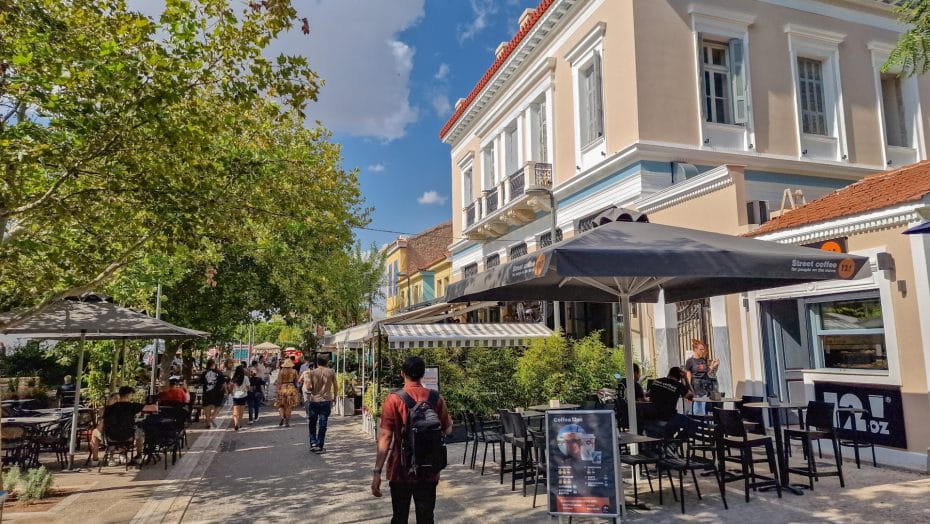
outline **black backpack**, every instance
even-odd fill
[[[401,389],[395,392],[404,402],[407,408],[407,414],[406,423],[403,429],[401,444],[401,464],[406,472],[412,476],[427,476],[437,474],[447,466],[447,452],[445,444],[442,425],[436,410],[438,404],[439,396],[437,391],[431,390],[426,402],[417,402],[406,392]]]

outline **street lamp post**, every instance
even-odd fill
[[[551,243],[554,244],[557,240],[557,202],[552,189],[538,184],[537,186],[527,190],[527,193],[539,191],[547,194],[550,204],[550,216],[551,220],[550,231]],[[559,301],[553,301],[553,311],[554,331],[561,331],[561,324],[560,305]]]

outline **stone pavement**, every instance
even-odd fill
[[[359,418],[331,417],[326,454],[319,456],[308,452],[306,425],[302,413],[296,413],[291,428],[278,428],[276,415],[269,409],[258,424],[235,432],[226,429],[194,431],[200,435],[181,460],[164,475],[161,465],[125,474],[121,468],[105,468],[103,474],[87,473],[85,482],[95,482],[60,504],[63,508],[38,514],[3,515],[10,522],[284,522],[301,521],[321,523],[387,522],[390,518],[390,498],[384,482],[385,497],[377,500],[369,494],[370,472],[374,456],[374,442],[361,432]],[[700,478],[704,500],[698,500],[690,481],[685,486],[687,514],[682,516],[666,487],[666,505],[660,508],[657,495],[646,493],[642,498],[649,507],[659,508],[631,510],[628,515],[633,522],[860,522],[865,521],[930,522],[930,477],[916,473],[864,465],[860,470],[846,463],[847,488],[841,490],[835,476],[819,481],[816,491],[799,496],[787,494],[779,500],[774,493],[753,493],[750,504],[743,501],[741,487],[731,483],[727,490],[730,510],[724,510],[712,478]],[[450,445],[450,466],[444,473],[439,488],[436,519],[440,523],[547,522],[543,507],[531,508],[532,499],[510,491],[509,479],[502,486],[490,461],[484,476],[461,465],[463,444]]]

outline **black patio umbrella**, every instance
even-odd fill
[[[650,223],[617,221],[607,223],[575,237],[450,285],[446,297],[447,302],[537,300],[604,302],[620,302],[624,320],[630,318],[630,302],[656,302],[661,290],[666,301],[673,302],[829,279],[849,279],[868,276],[867,258],[760,240]],[[629,322],[624,322],[623,337],[626,347],[631,337]],[[632,353],[627,346],[625,358],[627,370],[633,369]],[[635,413],[635,398],[629,394],[629,413]],[[633,391],[632,373],[627,373],[628,391]],[[631,431],[636,431],[635,417],[630,417]]]
[[[925,222],[925,223],[918,225],[908,229],[908,230],[904,231],[904,234],[930,234],[930,222]]]
[[[84,354],[83,348],[85,340],[143,339],[187,339],[208,337],[209,333],[185,328],[148,316],[143,313],[117,305],[96,294],[88,294],[81,297],[69,297],[54,303],[37,314],[14,323],[15,313],[0,314],[0,333],[24,339],[66,340],[79,341],[78,366],[76,375],[75,406],[79,406]],[[73,410],[69,449],[69,465],[73,465],[77,433],[78,409]]]

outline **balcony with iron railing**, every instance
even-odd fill
[[[549,211],[550,201],[547,193],[552,189],[553,172],[551,164],[531,161],[526,161],[524,165],[508,176],[497,185],[482,192],[482,196],[475,200],[463,210],[464,217],[464,233],[469,239],[485,241],[500,237],[513,226],[520,226],[535,220],[537,213]]]

